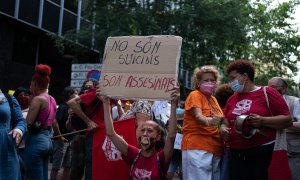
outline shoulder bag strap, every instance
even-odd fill
[[[137,161],[139,158],[141,154],[141,150],[140,149],[137,155],[132,163],[130,167],[130,177],[132,177],[132,172],[133,168],[137,162]]]
[[[270,106],[267,93],[266,90],[266,85],[265,87],[264,85],[263,90],[265,97],[267,105],[269,112],[271,115],[272,117],[273,115],[273,114],[270,108]]]
[[[157,153],[157,163],[160,176],[160,179],[164,179],[164,175],[163,170],[161,166],[159,155],[159,153]]]
[[[287,150],[286,136],[285,129],[280,129],[282,130],[277,130],[276,132],[276,136],[274,148],[274,152],[276,150]],[[272,117],[273,115],[270,109],[270,106],[266,90],[266,86],[265,85],[263,89],[266,100],[267,105],[270,113],[271,115]]]

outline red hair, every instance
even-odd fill
[[[50,81],[50,77],[49,77],[51,73],[51,67],[47,65],[43,64],[39,64],[37,65],[36,65],[35,69],[35,73],[32,78],[32,81],[35,81],[38,86],[45,89],[47,88]]]

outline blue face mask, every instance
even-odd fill
[[[241,93],[243,90],[244,89],[244,85],[241,85],[238,80],[239,79],[235,79],[235,80],[231,82],[231,88],[234,92]]]

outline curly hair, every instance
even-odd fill
[[[206,65],[208,66],[203,66],[200,68],[195,68],[193,75],[193,83],[194,89],[197,89],[197,85],[198,83],[202,78],[203,74],[208,73],[214,74],[213,75],[216,81],[218,81],[220,76],[219,72],[218,71],[215,66],[211,65]]]
[[[238,60],[231,62],[227,67],[227,74],[228,74],[233,71],[235,70],[237,73],[242,74],[246,73],[251,81],[254,82],[255,70],[254,66],[252,65],[250,61],[246,60]]]
[[[234,92],[231,88],[231,85],[229,84],[224,84],[220,85],[216,90],[215,93],[215,97],[217,100],[221,108],[224,108],[230,96],[234,94]]]
[[[35,69],[35,73],[32,78],[32,81],[35,81],[39,87],[46,89],[48,88],[48,84],[50,83],[50,77],[49,77],[51,73],[51,67],[45,64],[39,64],[37,65],[36,65]]]

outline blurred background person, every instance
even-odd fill
[[[29,111],[26,118],[29,133],[26,137],[25,141],[24,160],[27,169],[26,172],[27,177],[31,180],[48,180],[48,166],[49,158],[52,149],[51,132],[52,123],[54,122],[56,113],[56,102],[54,98],[48,94],[47,90],[49,86],[50,82],[51,66],[40,64],[35,67],[35,74],[33,75],[30,87],[33,98],[30,103]]]
[[[69,136],[65,136],[62,138],[57,138],[53,140],[53,155],[52,153],[53,158],[51,174],[51,180],[56,180],[58,177],[58,171],[62,168],[63,168],[62,179],[64,180],[68,180],[70,175],[71,159],[71,153],[70,144],[73,136],[71,135],[67,135]],[[65,134],[70,132],[72,132],[67,129],[66,124],[69,119],[69,106],[65,103],[68,101],[73,98],[74,98],[79,95],[78,94],[77,90],[71,87],[66,87],[63,91],[62,95],[63,99],[63,103],[60,104],[57,110],[56,117],[56,121],[58,124],[59,130],[61,134]]]
[[[178,107],[176,108],[177,122],[177,132],[176,137],[175,144],[177,140],[178,141],[181,143],[176,145],[177,148],[176,149],[174,144],[174,148],[172,157],[171,162],[168,169],[167,176],[167,180],[171,180],[173,179],[175,174],[180,180],[184,179],[182,177],[182,154],[181,149],[182,131],[182,127],[184,112],[184,107],[183,108],[181,107],[184,106],[184,103],[180,102],[179,104],[178,102]],[[167,121],[166,126],[168,132],[169,125],[169,121]],[[180,147],[177,147],[178,146]]]
[[[295,180],[300,179],[300,102],[299,98],[293,96],[289,96],[287,95],[288,91],[288,84],[286,80],[280,77],[272,77],[268,82],[268,86],[275,88],[282,95],[286,102],[289,108],[291,116],[292,116],[293,120],[293,125],[290,127],[286,129],[286,134],[287,146],[289,163],[291,170],[293,179]]]
[[[29,109],[29,105],[31,100],[31,94],[30,90],[23,87],[18,87],[14,93],[13,96],[16,98],[20,105],[23,117],[26,118]],[[24,155],[25,144],[24,137],[23,137],[18,147],[18,152],[20,156],[21,170],[21,174],[22,180],[25,176],[25,165],[23,161]]]
[[[72,145],[72,149],[74,156],[71,161],[75,163],[73,163],[71,169],[70,179],[81,179],[83,172],[86,180],[92,179],[92,149],[94,133],[98,127],[104,124],[103,103],[96,97],[96,88],[99,82],[94,79],[89,79],[83,86],[84,88],[79,96],[69,100],[67,103],[74,113],[74,114],[71,120],[72,121],[72,125],[74,128],[74,122],[73,124],[74,117],[78,117],[76,122],[81,123],[85,126],[78,128],[86,129],[85,136],[79,135],[74,138]],[[82,170],[85,166],[84,171]]]

